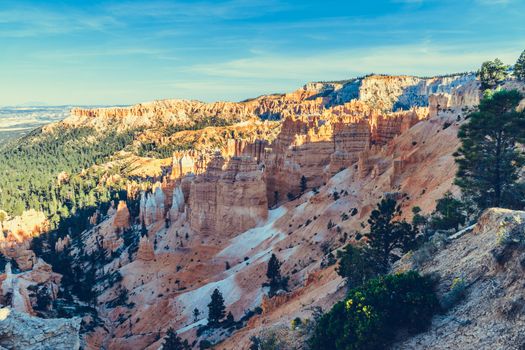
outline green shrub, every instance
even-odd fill
[[[460,300],[464,298],[467,285],[464,279],[460,278],[455,278],[452,283],[449,292],[445,293],[441,301],[441,306],[443,310],[448,310],[457,304]]]
[[[348,295],[347,299],[336,304],[331,311],[321,317],[309,342],[312,350],[322,349],[345,350],[360,350],[385,349],[394,339],[397,332],[403,330],[413,333],[424,330],[429,324],[433,315],[439,310],[439,305],[434,289],[433,283],[429,277],[420,276],[417,272],[411,271],[403,274],[389,275],[371,280],[362,286],[351,290]]]
[[[465,211],[465,205],[459,200],[453,197],[452,192],[446,192],[444,197],[436,201],[437,205],[430,222],[432,228],[440,230],[458,229],[460,226],[465,224],[467,217]]]

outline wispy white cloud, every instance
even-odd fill
[[[96,31],[104,31],[108,29],[122,24],[113,16],[106,14],[89,14],[74,10],[65,12],[51,11],[44,8],[19,6],[14,8],[0,9],[0,37],[13,37],[18,38],[29,37],[33,37],[45,35],[57,35],[85,30]]]
[[[246,79],[265,79],[269,77],[273,79],[311,80],[338,79],[368,73],[410,74],[421,75],[438,74],[475,69],[482,61],[493,58],[496,53],[504,61],[513,62],[521,49],[520,45],[507,46],[503,45],[497,49],[485,46],[436,46],[430,42],[420,45],[384,46],[356,50],[337,50],[311,55],[275,55],[261,53],[252,57],[211,64],[198,64],[187,68],[192,72],[212,77]]]

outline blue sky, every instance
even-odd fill
[[[308,81],[342,79],[373,72],[379,73],[429,75],[476,69],[483,60],[499,57],[507,63],[513,63],[525,46],[525,0],[424,0],[338,1],[326,0],[278,1],[274,0],[182,1],[51,1],[0,0],[0,105],[22,104],[31,101],[40,101],[50,104],[128,104],[163,98],[192,98],[206,101],[221,100],[238,100],[267,93],[291,91]]]

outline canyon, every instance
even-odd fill
[[[139,129],[140,134],[131,147],[153,140],[160,146],[191,143],[194,147],[178,149],[160,160],[133,154],[132,148],[123,150],[98,168],[105,170],[122,163],[132,170],[127,174],[114,174],[103,178],[109,184],[125,181],[128,199],[113,199],[109,209],[92,214],[90,227],[77,236],[61,236],[53,248],[78,269],[92,268],[96,297],[91,306],[97,315],[81,314],[71,319],[56,318],[41,331],[76,349],[159,349],[170,326],[196,347],[205,339],[219,349],[249,349],[251,338],[273,328],[299,344],[302,336],[287,328],[295,318],[312,319],[317,309],[328,310],[346,294],[343,280],[326,260],[347,244],[359,244],[371,211],[384,196],[396,198],[406,219],[412,219],[411,208],[418,206],[425,215],[434,212],[437,200],[447,192],[458,193],[453,183],[456,171],[453,154],[461,144],[456,135],[467,114],[480,103],[480,84],[473,73],[431,78],[373,75],[342,82],[314,82],[288,94],[267,95],[241,102],[206,103],[183,100],[161,100],[128,107],[93,109],[74,109],[63,121],[45,126],[42,133],[52,133],[60,127],[126,130]],[[521,271],[513,259],[512,269],[501,271],[495,263],[482,270],[496,244],[496,232],[503,221],[513,217],[517,227],[525,213],[490,209],[469,232],[447,243],[437,255],[423,266],[421,271],[442,273],[441,294],[459,274],[471,283],[466,301],[447,315],[437,317],[428,331],[395,344],[398,349],[432,348],[438,340],[442,349],[473,346],[469,334],[477,334],[476,339],[486,345],[489,337],[497,337],[512,329],[497,341],[500,348],[511,348],[523,341],[514,320],[503,314],[505,327],[475,309],[476,302],[485,301],[496,308],[511,308],[521,295],[515,282]],[[7,217],[0,225],[0,252],[12,259],[1,278],[2,304],[11,307],[4,319],[12,320],[8,327],[0,322],[0,332],[16,343],[21,330],[13,331],[15,321],[30,329],[47,315],[35,311],[39,299],[32,290],[45,288],[51,301],[60,301],[59,292],[63,277],[32,251],[31,240],[50,231],[46,216],[32,209],[19,216]],[[222,292],[227,309],[242,326],[237,330],[200,330],[207,322],[207,306],[214,288]],[[281,272],[289,278],[289,291],[268,298],[266,268],[272,253],[282,262]],[[504,297],[489,300],[477,290],[490,288],[487,275],[508,291]],[[410,269],[414,262],[407,255],[395,265],[398,271]],[[99,262],[85,261],[85,256],[99,252]],[[175,131],[166,135],[158,129],[169,124]],[[468,318],[479,321],[465,324],[451,320]],[[523,84],[507,83],[523,90]],[[14,261],[20,271],[11,270]],[[472,245],[477,248],[464,253]]]

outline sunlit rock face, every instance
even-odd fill
[[[113,227],[117,230],[121,230],[121,231],[129,228],[130,226],[130,214],[125,201],[119,201],[118,208],[117,206],[116,212],[113,218]]]
[[[166,212],[165,207],[166,197],[160,183],[156,183],[153,187],[152,192],[147,193],[143,192],[141,193],[140,206],[140,216],[141,222],[148,226],[157,221],[164,220]]]
[[[137,259],[139,260],[146,261],[150,261],[154,259],[155,257],[154,246],[153,242],[151,242],[147,236],[142,236],[140,239],[139,244],[139,248],[137,254]]]
[[[420,107],[407,111],[391,112],[385,113],[370,107],[362,102],[352,101],[341,106],[337,106],[329,109],[317,116],[291,116],[284,119],[280,133],[275,141],[267,148],[263,161],[266,171],[266,179],[268,186],[268,200],[271,204],[277,199],[283,199],[291,195],[295,196],[301,191],[300,184],[302,175],[306,178],[308,188],[321,186],[329,178],[339,171],[349,166],[357,161],[360,153],[365,151],[376,145],[381,146],[428,116],[428,108]]]
[[[479,104],[481,96],[480,87],[480,82],[475,80],[467,82],[463,85],[458,86],[451,89],[447,92],[442,92],[430,95],[429,98],[429,112],[431,117],[435,116],[441,111],[457,111],[459,109],[463,109],[467,110],[473,108]]]
[[[226,236],[243,231],[254,226],[259,222],[267,217],[268,208],[265,184],[263,180],[263,172],[253,157],[233,157],[227,161],[218,153],[209,164],[207,170],[204,174],[197,176],[191,185],[189,202],[190,212],[189,219],[191,228],[197,232],[209,234],[215,233]]]
[[[52,271],[52,267],[39,258],[31,270],[26,271],[19,273],[14,273],[11,267],[11,263],[6,264],[5,275],[0,286],[1,294],[2,304],[8,306],[16,311],[23,312],[28,314],[35,315],[34,309],[38,304],[38,297],[34,290],[42,292],[51,302],[57,298],[58,292],[62,277],[61,275]]]

